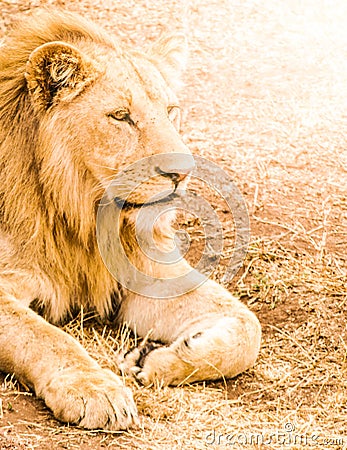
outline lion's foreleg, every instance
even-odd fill
[[[249,368],[254,364],[259,351],[261,332],[259,322],[253,313],[221,286],[210,280],[192,292],[172,300],[146,299],[133,296],[128,298],[121,309],[122,318],[142,336],[149,332],[152,339],[161,341],[162,346],[149,344],[136,348],[125,356],[120,366],[124,371],[132,373],[144,384],[148,384],[157,379],[167,384],[174,384],[234,376]]]
[[[108,370],[102,369],[72,337],[56,327],[48,323],[29,309],[20,305],[17,301],[9,296],[2,295],[0,299],[0,370],[11,373],[15,373],[20,380],[34,388],[37,395],[44,399],[57,418],[65,422],[75,423],[87,428],[108,428],[112,429],[127,428],[133,421],[136,416],[136,411],[130,391],[124,387],[120,378]]]

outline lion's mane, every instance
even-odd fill
[[[75,306],[79,305],[79,298],[95,307],[102,316],[111,310],[112,297],[117,296],[113,281],[100,260],[95,239],[95,211],[97,199],[97,189],[89,179],[84,168],[70,158],[62,146],[56,156],[56,164],[42,169],[42,150],[38,152],[40,136],[44,135],[47,123],[43,124],[43,118],[32,106],[25,77],[26,66],[30,53],[39,46],[52,41],[63,41],[78,46],[79,42],[90,42],[111,48],[119,54],[122,50],[119,42],[95,25],[75,15],[64,12],[45,12],[28,19],[18,27],[14,28],[0,49],[0,248],[2,252],[0,267],[4,276],[2,282],[9,285],[14,281],[18,284],[21,278],[37,277],[35,283],[41,286],[38,296],[48,318],[56,323]]]

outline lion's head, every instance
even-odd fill
[[[17,157],[29,163],[20,162],[27,169],[34,164],[37,170],[30,175],[32,182],[38,183],[43,195],[42,201],[54,203],[56,213],[62,212],[68,222],[75,222],[77,216],[91,213],[81,204],[94,205],[116,174],[135,161],[148,156],[165,153],[171,153],[173,158],[167,158],[151,167],[144,166],[148,173],[133,173],[131,186],[118,186],[115,195],[121,198],[128,195],[139,182],[148,179],[126,199],[134,204],[143,204],[158,194],[171,192],[193,167],[193,159],[178,133],[180,111],[173,89],[183,64],[185,49],[185,39],[181,36],[164,37],[144,54],[125,48],[120,42],[89,22],[71,13],[50,13],[44,12],[33,17],[13,30],[4,47],[0,59],[0,87],[2,134],[3,161],[9,133],[17,135]],[[5,157],[13,160],[13,154]]]

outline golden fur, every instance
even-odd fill
[[[253,365],[259,349],[260,331],[258,321],[250,311],[216,283],[209,281],[195,291],[177,298],[159,302],[130,292],[120,287],[105,267],[99,253],[95,235],[97,205],[111,179],[126,166],[140,158],[169,151],[179,155],[190,155],[170,118],[170,111],[178,104],[172,89],[177,83],[177,75],[183,64],[185,48],[184,38],[177,36],[163,38],[145,54],[126,49],[115,37],[111,37],[97,26],[75,15],[64,12],[42,12],[13,29],[0,52],[0,369],[14,374],[33,387],[59,419],[89,428],[125,429],[136,420],[136,411],[131,394],[114,374],[99,367],[77,343],[51,323],[59,324],[77,308],[94,309],[103,319],[118,308],[118,322],[125,321],[143,337],[152,330],[152,337],[168,345],[148,351],[144,364],[138,367],[139,348],[127,355],[121,363],[122,370],[135,374],[143,383],[150,383],[157,377],[170,384],[235,375]],[[170,268],[144,259],[133,237],[136,210],[122,214],[122,237],[132,259],[154,276],[176,276],[188,268],[185,261]],[[155,194],[173,188],[172,181],[165,177],[157,177],[133,193],[132,203],[142,203]],[[156,225],[155,238],[162,248],[170,244],[170,221],[167,217]],[[175,167],[167,167],[166,172],[188,171],[187,162],[177,158]],[[29,305],[35,305],[46,320],[31,310]]]
[[[39,278],[38,269],[48,283],[35,295],[47,309],[46,316],[56,322],[62,319],[72,306],[71,300],[83,298],[87,301],[94,295],[93,303],[102,315],[109,310],[111,303],[109,290],[105,287],[110,285],[109,276],[97,266],[101,261],[97,257],[95,266],[88,264],[97,252],[93,235],[95,231],[94,210],[97,197],[97,182],[91,177],[84,177],[85,168],[77,166],[67,152],[61,160],[59,154],[44,154],[47,148],[39,137],[50,127],[38,113],[29,95],[25,76],[29,55],[41,45],[53,41],[69,41],[77,39],[93,41],[118,53],[116,43],[98,28],[71,15],[52,15],[43,14],[40,18],[25,22],[13,32],[0,53],[0,89],[1,151],[0,155],[1,175],[1,218],[5,251],[9,253],[9,258],[1,258],[1,272],[17,278],[24,276],[26,271],[31,272],[27,265],[39,264],[34,270]],[[19,247],[21,251],[14,260],[11,250]],[[83,277],[85,268],[88,273],[83,284],[78,277]],[[102,299],[99,304],[96,299]]]

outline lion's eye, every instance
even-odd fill
[[[170,105],[167,109],[169,118],[174,125],[177,130],[179,130],[180,126],[180,110],[179,106],[175,105]]]
[[[108,114],[108,116],[118,121],[125,121],[129,122],[131,121],[130,114],[129,110],[125,108],[124,109],[120,109],[112,112]]]

